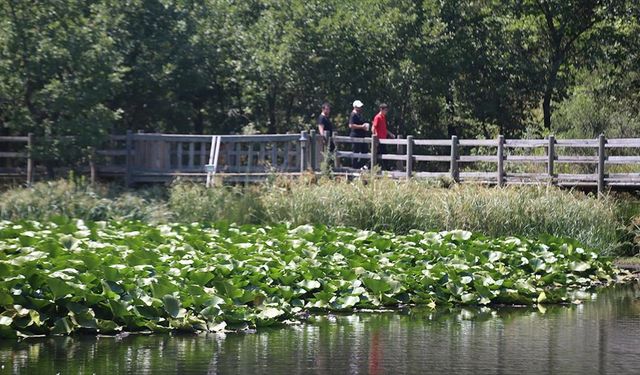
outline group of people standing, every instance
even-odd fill
[[[353,108],[350,114],[348,124],[350,137],[365,138],[370,130],[372,135],[380,139],[395,138],[394,134],[388,130],[387,121],[388,106],[383,103],[379,105],[379,111],[375,116],[371,124],[365,121],[362,115],[364,104],[359,100],[353,102]],[[331,140],[334,132],[334,128],[330,118],[331,107],[329,103],[322,104],[322,111],[317,120],[319,132],[328,143],[329,152],[335,151],[335,146]],[[368,153],[368,145],[365,143],[354,143],[351,150],[355,153]],[[353,159],[352,168],[361,168],[365,166],[366,160],[359,158]],[[378,153],[386,153],[385,145],[381,144],[378,147]]]

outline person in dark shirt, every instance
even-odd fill
[[[359,100],[355,100],[353,103],[353,109],[350,115],[349,120],[350,137],[365,138],[369,129],[369,123],[365,122],[362,116],[363,103]],[[354,143],[351,150],[355,153],[368,153],[368,145],[365,143]],[[352,167],[357,169],[362,168],[365,164],[365,159],[358,158],[353,160]]]
[[[333,134],[333,125],[329,117],[331,109],[329,102],[325,102],[322,106],[322,111],[317,120],[317,122],[319,133],[322,137],[324,143],[327,145],[330,152],[333,152],[335,148],[332,138]]]

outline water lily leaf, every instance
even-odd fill
[[[170,316],[174,318],[178,318],[184,316],[186,311],[182,308],[179,299],[172,295],[165,295],[162,299],[164,305],[164,309]]]
[[[258,317],[262,319],[273,319],[279,316],[284,314],[285,312],[284,310],[273,307],[267,307],[258,314]]]
[[[339,301],[337,307],[339,309],[345,309],[350,308],[354,306],[359,302],[360,302],[360,297],[358,296],[353,296],[349,295],[351,296],[346,296],[337,300]]]
[[[591,268],[591,266],[586,262],[579,261],[575,261],[570,263],[570,269],[575,272],[583,272]]]
[[[538,296],[536,300],[539,303],[545,301],[547,298],[545,292],[543,292],[545,291],[541,292]]]
[[[321,287],[321,283],[316,280],[305,280],[298,283],[296,284],[307,291],[309,291],[320,288]]]
[[[75,330],[75,324],[71,321],[69,317],[65,317],[56,320],[53,328],[51,331],[52,334],[69,334]]]
[[[391,286],[387,281],[382,279],[365,278],[361,281],[363,281],[366,287],[374,293],[374,294],[379,295],[390,290]]]

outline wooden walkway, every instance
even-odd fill
[[[334,173],[346,176],[360,175],[362,170],[349,168],[352,160],[359,159],[370,169],[381,162],[385,162],[385,174],[393,178],[444,178],[459,182],[473,182],[499,185],[512,184],[543,183],[564,186],[593,186],[602,192],[608,187],[640,187],[640,138],[608,139],[603,136],[593,139],[556,139],[552,136],[547,139],[506,139],[502,136],[495,139],[458,139],[455,135],[450,139],[415,139],[411,136],[400,139],[355,138],[336,136],[332,139],[336,146]],[[110,136],[104,147],[97,151],[85,171],[94,178],[121,178],[128,184],[166,182],[178,177],[200,180],[206,179],[213,135],[189,135],[134,133]],[[319,173],[324,155],[325,141],[313,131],[296,134],[258,135],[221,135],[216,178],[224,181],[247,182],[264,179],[272,175],[298,176],[302,173]],[[30,150],[36,139],[31,135],[21,137],[0,137],[0,177],[19,178],[29,183],[42,174],[42,166],[31,157]],[[365,143],[368,152],[358,154],[351,151],[353,143]],[[381,144],[386,146],[386,153],[378,153]]]

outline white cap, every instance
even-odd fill
[[[359,100],[355,100],[353,103],[353,106],[354,108],[358,108],[363,107],[364,103]]]

